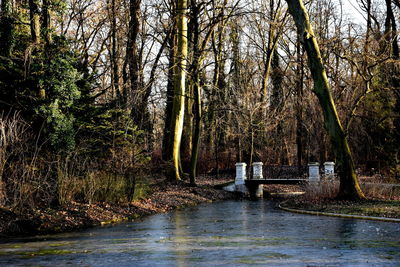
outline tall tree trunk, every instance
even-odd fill
[[[167,161],[172,153],[171,130],[171,125],[173,105],[174,93],[174,69],[176,54],[176,25],[177,24],[173,23],[170,37],[168,42],[169,44],[169,53],[168,76],[166,97],[165,120],[163,135],[162,154],[162,158]],[[173,17],[175,15],[170,15]]]
[[[192,145],[190,165],[190,184],[194,187],[196,184],[195,180],[197,173],[197,164],[200,147],[201,127],[202,106],[201,101],[201,87],[199,74],[199,70],[201,62],[201,53],[199,45],[199,23],[198,19],[199,13],[199,7],[196,0],[192,0],[191,3],[192,16],[191,20],[192,28],[192,42],[193,58],[191,67],[192,83],[193,87],[194,105],[193,109],[194,121],[194,135],[192,139]]]
[[[272,69],[271,77],[272,85],[271,104],[270,106],[272,111],[276,114],[281,114],[283,107],[283,89],[282,87],[283,77],[284,79],[282,70],[280,66],[280,60],[279,55],[277,50],[274,50],[273,53],[271,65],[271,71]],[[281,165],[289,165],[289,152],[286,143],[284,133],[284,124],[282,120],[279,120],[276,131],[276,138],[278,141],[278,149],[280,149],[279,154],[279,161]]]
[[[50,0],[43,0],[42,5],[42,22],[41,29],[42,37],[45,41],[47,45],[51,43],[52,42],[51,27]]]
[[[111,0],[110,7],[110,13],[111,29],[110,27],[111,35],[111,55],[110,53],[111,61],[111,65],[112,85],[111,83],[113,93],[113,97],[117,97],[117,104],[119,108],[126,108],[126,101],[125,97],[121,93],[119,79],[120,81],[119,60],[118,50],[117,31],[117,18],[116,5],[115,0]],[[128,36],[130,33],[128,30]],[[129,36],[128,39],[129,41]]]
[[[399,59],[399,49],[398,40],[397,25],[395,19],[395,18],[392,7],[392,0],[385,0],[386,4],[387,11],[386,13],[385,30],[385,34],[391,44],[392,50],[391,48],[392,57],[395,59]]]
[[[197,164],[200,147],[201,127],[202,108],[201,93],[201,87],[199,75],[199,68],[200,62],[198,49],[194,52],[196,53],[194,61],[193,76],[193,83],[194,105],[193,109],[194,115],[194,135],[192,141],[192,147],[190,165],[190,183],[192,186],[196,185],[195,180],[197,173]]]
[[[39,43],[40,41],[40,12],[38,2],[38,0],[29,0],[29,6],[30,24],[31,38],[34,43]]]
[[[180,168],[180,147],[183,127],[185,108],[186,71],[188,49],[187,34],[187,0],[177,0],[177,7],[176,11],[177,13],[176,19],[177,27],[177,52],[176,63],[174,67],[174,91],[173,106],[171,120],[172,153],[171,157],[173,164],[173,173],[170,178],[173,180],[181,180]]]
[[[297,75],[296,84],[296,98],[297,96],[296,103],[296,135],[297,157],[297,163],[299,170],[303,164],[304,156],[304,141],[303,143],[305,131],[303,123],[303,107],[302,103],[303,95],[303,91],[304,69],[304,65],[301,48],[299,35],[296,46],[297,62],[296,71]]]
[[[182,167],[184,172],[189,172],[190,165],[186,163],[190,162],[190,158],[192,153],[193,140],[194,112],[193,108],[194,100],[194,85],[192,81],[186,83],[185,104],[185,110],[183,130],[180,150],[182,163],[184,163]]]
[[[385,34],[391,44],[391,54],[390,56],[394,59],[394,63],[392,63],[391,68],[392,77],[390,81],[393,89],[396,100],[394,107],[394,111],[397,116],[395,117],[394,122],[395,129],[394,132],[395,140],[399,140],[400,140],[400,78],[400,74],[397,67],[396,69],[394,66],[400,57],[399,52],[397,26],[395,18],[392,7],[392,0],[386,0],[387,14],[385,26]],[[395,162],[398,166],[400,163],[400,151],[397,150],[397,152],[395,155]],[[400,10],[400,6],[397,1],[395,3]],[[397,141],[397,145],[395,142],[395,145],[399,146],[399,141]]]
[[[129,73],[130,85],[129,95],[131,96],[131,104],[132,106],[131,115],[135,123],[141,130],[142,127],[144,110],[140,110],[141,108],[142,93],[141,90],[144,86],[141,84],[140,71],[140,61],[141,61],[138,48],[138,42],[137,38],[140,31],[140,10],[141,0],[130,0],[130,17],[128,37],[127,46],[127,53]]]
[[[360,188],[355,171],[355,167],[345,133],[341,125],[330,90],[325,69],[323,65],[318,44],[313,32],[308,15],[302,0],[286,0],[288,4],[290,13],[293,17],[299,34],[308,56],[308,61],[312,77],[314,81],[314,91],[317,96],[324,115],[325,127],[331,140],[332,146],[334,150],[340,170],[339,176],[340,178],[340,186],[338,198],[347,199],[362,199],[364,196]]]
[[[371,34],[372,26],[372,16],[371,11],[372,13],[372,7],[371,0],[366,0],[367,21],[367,25],[365,43],[365,47],[364,49],[366,54],[368,53],[369,49],[370,38]]]
[[[241,85],[242,76],[241,65],[241,59],[240,48],[241,44],[240,37],[241,29],[240,20],[238,19],[233,21],[233,26],[231,32],[230,37],[232,44],[232,66],[231,70],[233,78],[233,89],[238,95],[245,93]],[[242,148],[242,140],[243,136],[237,134],[234,140],[236,148],[236,162],[242,162],[242,157],[243,153]],[[230,115],[229,121],[232,122],[232,127],[240,128],[238,120],[237,119],[235,123],[232,119],[232,113],[229,113]],[[232,98],[233,105],[240,109],[242,104],[238,101],[237,97]]]
[[[215,157],[217,158],[220,143],[224,141],[224,134],[217,125],[220,116],[219,111],[215,111],[219,105],[225,105],[226,92],[225,71],[225,59],[223,54],[224,42],[224,38],[226,22],[224,18],[225,14],[225,9],[227,4],[227,0],[223,0],[220,6],[216,6],[216,2],[212,1],[214,10],[216,13],[218,9],[220,14],[216,15],[221,18],[217,26],[217,32],[212,32],[211,38],[212,38],[211,42],[214,58],[214,71],[211,91],[209,99],[210,103],[207,121],[208,136],[208,140],[210,151],[214,145]],[[218,173],[218,162],[216,162],[216,169]]]
[[[202,90],[203,84],[200,78],[200,69],[203,62],[203,55],[207,44],[214,31],[215,24],[211,26],[200,44],[200,29],[199,20],[201,4],[198,3],[197,0],[191,0],[191,6],[192,14],[191,12],[192,28],[192,45],[193,57],[190,71],[192,78],[194,101],[193,114],[194,112],[194,135],[192,141],[192,149],[190,167],[190,183],[193,187],[196,185],[195,180],[197,173],[197,165],[200,148],[201,133],[202,125]]]
[[[266,58],[264,64],[264,69],[262,78],[261,99],[262,103],[267,100],[268,92],[268,82],[271,70],[271,66],[273,58],[274,52],[276,49],[278,41],[283,31],[283,24],[278,26],[279,22],[278,21],[280,17],[281,1],[277,1],[276,5],[274,0],[270,0],[270,9],[269,20],[270,20],[268,32],[268,40],[267,45]],[[265,111],[266,113],[266,108]]]
[[[188,54],[187,58],[188,64],[188,74],[190,77],[186,82],[185,105],[185,109],[184,122],[181,145],[181,160],[183,172],[190,173],[190,163],[193,150],[194,127],[195,121],[194,106],[195,102],[194,95],[194,90],[195,83],[192,71],[191,71],[194,61],[194,32],[196,25],[196,0],[187,0],[188,4],[188,11],[190,15],[190,19],[188,22],[188,33],[187,37],[188,41]]]
[[[15,36],[14,28],[15,28],[14,24],[14,20],[12,14],[12,4],[11,0],[2,0],[1,5],[2,15],[0,18],[0,56],[9,57],[11,56],[14,43],[14,34]]]

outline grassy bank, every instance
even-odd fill
[[[51,233],[70,231],[89,227],[99,225],[137,219],[147,215],[166,212],[173,210],[202,203],[235,198],[233,194],[214,188],[215,185],[226,182],[225,180],[221,179],[216,180],[211,177],[198,178],[198,187],[191,187],[184,183],[180,184],[175,184],[167,183],[160,179],[153,180],[149,185],[145,193],[141,193],[139,199],[129,203],[95,203],[89,204],[73,202],[53,209],[31,209],[18,213],[0,207],[0,236],[6,236],[27,235]]]
[[[332,199],[327,199],[316,201],[312,201],[302,198],[297,199],[291,199],[286,201],[281,204],[283,207],[287,207],[293,209],[312,211],[328,213],[344,214],[360,216],[371,216],[376,217],[395,218],[400,219],[400,201],[396,200],[383,200],[369,199],[361,201],[339,201]]]
[[[292,209],[311,211],[315,212],[332,213],[362,216],[368,216],[400,219],[400,186],[395,184],[381,183],[367,183],[363,181],[361,185],[367,199],[358,201],[344,201],[335,199],[339,185],[337,181],[324,181],[317,185],[295,186],[291,188],[276,186],[266,190],[271,192],[272,197],[277,192],[304,191],[303,195],[289,198],[282,201],[281,206]]]

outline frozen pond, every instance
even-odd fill
[[[288,213],[274,208],[274,203],[267,201],[227,201],[203,205],[149,217],[139,222],[124,223],[114,226],[100,227],[78,232],[21,239],[2,240],[0,244],[0,266],[16,265],[31,266],[61,266],[65,265],[104,266],[237,266],[256,264],[274,266],[363,266],[400,266],[400,223],[394,223],[324,217]]]

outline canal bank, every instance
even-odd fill
[[[206,203],[188,208],[150,216],[138,221],[122,223],[112,226],[98,227],[82,231],[29,238],[15,238],[5,242],[0,242],[0,266],[58,266],[71,265],[100,266],[250,266],[257,264],[267,266],[397,266],[400,262],[400,224],[393,223],[307,215],[290,213],[279,210],[276,202],[263,200],[255,201],[224,201],[213,203]]]
[[[400,222],[400,200],[371,199],[355,201],[347,201],[331,199],[323,199],[325,198],[311,200],[303,197],[292,198],[282,202],[279,207],[284,211],[306,214],[320,216],[330,216],[347,218],[371,220],[395,222]]]
[[[203,203],[231,199],[235,199],[236,195],[216,188],[216,185],[228,181],[222,178],[216,179],[212,177],[202,177],[197,180],[199,186],[191,187],[185,183],[174,184],[168,183],[161,179],[153,179],[143,194],[136,200],[130,203],[70,203],[56,208],[36,209],[27,209],[19,213],[14,212],[0,207],[0,236],[26,236],[40,234],[57,233],[71,231],[96,226],[137,219],[150,215],[158,213],[164,213],[174,209],[178,209]]]

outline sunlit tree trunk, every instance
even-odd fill
[[[313,32],[307,12],[301,0],[286,0],[288,4],[290,13],[293,17],[299,34],[308,56],[308,61],[312,77],[314,81],[314,91],[318,98],[324,116],[325,126],[332,144],[340,170],[339,176],[340,178],[340,188],[338,198],[347,199],[362,199],[364,196],[359,186],[352,157],[346,136],[340,122],[330,90],[325,69],[323,65],[318,44]]]
[[[173,173],[170,178],[173,180],[181,180],[180,169],[179,171],[180,159],[180,147],[183,128],[185,105],[186,72],[188,47],[187,36],[187,0],[177,0],[176,18],[177,28],[177,48],[176,63],[174,67],[174,91],[173,106],[171,120],[172,154],[171,158],[173,163]]]

